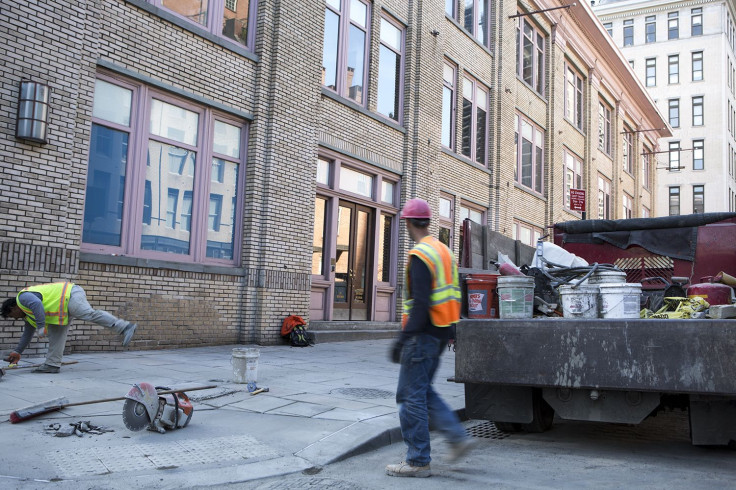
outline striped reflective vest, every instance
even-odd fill
[[[432,289],[430,295],[430,318],[433,325],[439,327],[447,327],[456,322],[460,319],[460,312],[461,294],[457,266],[451,251],[441,242],[435,238],[429,236],[422,239],[409,253],[409,260],[414,256],[420,259],[426,264],[432,275]],[[409,261],[407,265],[405,277],[402,325],[406,325],[413,303],[411,296],[409,277]]]
[[[73,283],[69,282],[62,282],[60,283],[50,283],[27,287],[19,292],[16,299],[17,305],[26,314],[26,321],[34,327],[37,327],[35,318],[32,311],[20,303],[20,295],[25,292],[33,292],[40,293],[42,297],[42,302],[45,313],[45,324],[66,325],[69,323],[68,310],[68,303]]]

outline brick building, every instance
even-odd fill
[[[1,160],[0,292],[8,297],[30,283],[70,279],[86,287],[91,304],[140,323],[132,348],[159,348],[243,342],[278,343],[281,319],[295,313],[314,321],[395,322],[400,304],[402,266],[409,242],[396,216],[402,202],[412,197],[427,198],[438,218],[431,229],[460,254],[461,221],[467,217],[530,244],[553,222],[583,217],[569,205],[570,188],[587,191],[589,218],[639,216],[654,203],[653,173],[641,153],[657,150],[657,137],[669,135],[665,122],[587,5],[564,8],[552,1],[532,2],[355,0],[300,1],[194,0],[0,0],[0,32],[4,40],[0,113]],[[71,330],[67,347],[73,351],[119,349],[118,340],[95,326],[79,323]],[[0,325],[0,349],[12,348],[18,336],[18,325]]]

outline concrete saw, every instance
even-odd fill
[[[134,385],[126,395],[123,410],[123,420],[126,427],[134,431],[139,431],[145,428],[161,433],[165,433],[167,429],[174,429],[186,427],[191,419],[193,412],[193,406],[185,393],[180,392],[161,394],[158,390],[171,391],[165,387],[155,387],[149,383],[142,382]]]

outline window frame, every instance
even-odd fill
[[[379,33],[378,37],[379,45],[376,90],[376,112],[385,117],[396,122],[400,125],[403,124],[403,109],[404,81],[405,69],[404,65],[406,41],[406,27],[400,22],[384,12],[379,17]],[[378,102],[381,97],[380,87],[379,83],[380,79],[380,55],[381,47],[385,47],[398,56],[399,60],[399,69],[396,75],[397,79],[395,82],[398,92],[396,96],[398,101],[396,118],[392,118],[388,115],[380,111]],[[394,48],[386,43],[381,38],[382,30],[380,26],[383,19],[387,22],[400,31],[400,40],[401,46],[398,51]]]
[[[163,260],[168,262],[239,266],[241,259],[243,232],[242,224],[244,203],[246,198],[245,183],[249,123],[211,107],[166,92],[157,88],[106,72],[97,72],[95,78],[133,91],[127,158],[125,164],[125,181],[119,246],[107,245],[81,241],[80,250],[86,252],[115,254],[147,259]],[[150,141],[195,150],[197,157],[192,186],[192,208],[187,215],[182,209],[181,217],[189,216],[189,254],[183,254],[143,249],[141,243],[145,206],[146,174]],[[238,178],[236,184],[236,200],[233,230],[233,259],[222,259],[207,257],[207,245],[213,157],[238,164]],[[181,109],[198,113],[197,141],[194,146],[153,133],[150,127],[151,104],[154,99]],[[214,144],[214,128],[217,121],[240,128],[239,153],[237,158],[215,152]],[[120,131],[120,126],[92,116],[91,123]],[[159,210],[159,219],[166,214]],[[183,190],[181,200],[187,191]],[[85,206],[87,197],[85,188]]]
[[[672,128],[680,128],[680,98],[674,98],[672,99],[668,99],[668,122]]]
[[[544,32],[523,16],[519,16],[517,23],[517,28],[516,49],[517,53],[516,64],[516,70],[517,78],[541,96],[546,97],[545,83],[544,85],[547,60],[546,56],[547,38]],[[524,71],[524,57],[525,39],[530,40],[531,52],[531,80],[527,81]],[[531,31],[531,39],[527,37],[523,27],[528,25]],[[539,45],[540,38],[542,43],[541,48]]]
[[[479,165],[486,167],[488,166],[489,151],[488,140],[489,129],[490,89],[483,83],[466,73],[462,77],[463,84],[461,96],[463,100],[462,118],[465,114],[465,100],[470,100],[471,104],[471,125],[469,129],[469,135],[470,141],[469,154],[465,153],[464,143],[461,143],[460,151],[462,155],[468,158]],[[479,105],[477,100],[479,92],[485,93],[485,124],[482,141],[483,147],[483,161],[478,161],[478,126],[477,121]],[[465,95],[465,80],[470,82],[472,86],[472,99],[467,99]],[[463,123],[461,137],[461,141],[465,141],[465,127]]]
[[[704,125],[704,96],[701,95],[697,96],[692,96],[692,126],[699,127]]]
[[[612,154],[612,141],[613,137],[612,132],[612,127],[613,111],[611,107],[601,99],[599,99],[599,110],[598,115],[599,119],[598,130],[598,149],[610,157]]]
[[[454,246],[455,228],[454,230],[455,208],[455,197],[450,194],[441,191],[438,203],[438,222],[440,230],[444,228],[449,230],[449,244],[445,244],[452,250]],[[444,199],[449,202],[450,209],[449,216],[443,216],[441,213],[440,201]]]
[[[217,37],[237,46],[246,48],[250,51],[254,51],[255,36],[255,32],[257,25],[256,18],[258,10],[258,2],[263,0],[249,0],[248,13],[247,39],[245,45],[229,37],[222,34],[223,28],[221,22],[224,18],[227,0],[209,0],[206,25],[198,22],[164,5],[163,0],[143,0],[148,3],[166,12],[171,14],[187,23],[198,27]]]
[[[693,163],[692,169],[695,171],[700,171],[704,170],[704,139],[696,139],[692,141]]]
[[[647,58],[645,61],[645,87],[655,87],[657,82],[656,81],[656,58]]]
[[[691,37],[702,36],[703,34],[703,18],[702,7],[700,7],[691,9]]]
[[[612,185],[611,180],[599,173],[598,176],[598,219],[611,219],[611,193]]]
[[[680,156],[681,149],[679,141],[670,141],[668,144],[668,165],[667,169],[671,172],[679,172],[681,169],[681,154]]]
[[[471,36],[471,37],[482,45],[490,49],[491,37],[490,31],[491,31],[490,19],[492,18],[491,11],[492,6],[489,0],[465,0],[463,8],[464,13],[462,26]],[[484,5],[486,17],[484,29],[484,39],[478,38],[479,14],[480,11],[479,6],[480,4]],[[467,10],[467,3],[472,1],[472,14],[471,27],[469,30],[467,24],[468,19]]]
[[[702,81],[704,78],[703,52],[702,50],[692,52],[691,57],[691,69],[692,73],[691,80],[694,81]],[[700,73],[699,78],[696,77],[696,73]],[[696,65],[700,64],[699,65],[699,69],[696,69]]]
[[[670,186],[668,192],[668,210],[669,216],[679,216],[681,203],[680,202],[680,186]],[[675,214],[672,210],[676,210]]]
[[[570,189],[584,189],[583,173],[584,168],[582,159],[572,152],[567,148],[563,148],[563,163],[564,173],[563,177],[564,193],[564,206],[566,210],[575,213],[580,213],[577,211],[571,211],[571,194]],[[572,174],[573,183],[569,182]]]
[[[457,120],[457,96],[458,74],[458,66],[445,58],[443,66],[443,104],[442,123],[441,144],[450,150],[455,151],[457,143],[457,136],[456,132]],[[444,112],[444,98],[445,90],[449,90],[450,104],[450,111],[447,116]],[[446,66],[452,70],[452,79],[451,84],[444,76],[444,69]],[[449,133],[449,146],[445,145],[444,136],[445,125],[449,123],[449,128],[447,128]]]
[[[325,2],[325,14],[328,10],[338,16],[338,28],[336,56],[336,71],[335,90],[322,82],[321,86],[339,96],[349,100],[361,107],[366,107],[368,99],[368,88],[370,60],[370,56],[372,17],[372,4],[366,0],[356,0],[364,5],[366,9],[366,21],[364,27],[359,26],[353,22],[350,16],[351,0],[340,1],[342,8],[338,12],[329,2]],[[355,25],[365,33],[365,40],[363,48],[363,60],[362,99],[359,103],[349,95],[349,89],[346,85],[347,81],[349,41],[350,41],[349,33],[351,25]],[[323,35],[323,47],[324,43],[325,31]],[[324,65],[324,52],[323,54],[323,67]]]
[[[536,247],[537,241],[540,237],[544,236],[544,230],[541,228],[517,219],[514,219],[512,233],[512,239],[532,247]],[[530,241],[526,243],[521,237],[521,230],[528,230]]]
[[[676,12],[669,12],[667,16],[668,36],[668,40],[679,39],[679,12],[675,11]]]
[[[652,43],[656,43],[656,15],[654,16],[649,16],[645,17],[645,44]]]
[[[673,55],[668,55],[668,84],[671,85],[675,84],[679,84],[679,54]]]
[[[642,176],[642,185],[646,190],[650,189],[651,181],[651,165],[652,153],[650,149],[644,146],[644,150],[642,154],[641,166]]]
[[[544,173],[545,160],[544,151],[546,134],[544,129],[529,118],[518,112],[516,114],[516,151],[515,182],[520,186],[535,194],[540,195],[544,195],[545,171]],[[531,187],[523,183],[524,176],[523,171],[523,145],[520,143],[523,136],[522,128],[524,123],[528,124],[531,128],[532,133],[531,148]],[[537,145],[537,134],[541,135],[541,145]],[[536,158],[541,154],[541,161],[539,163]]]
[[[579,130],[583,132],[584,126],[584,82],[582,76],[570,64],[566,64],[566,70],[564,98],[564,117],[574,126]],[[573,99],[571,102],[571,93]]]
[[[633,210],[634,202],[633,197],[628,194],[624,191],[622,200],[623,214],[622,219],[629,219],[633,218]]]
[[[705,212],[704,207],[704,202],[705,194],[704,190],[705,184],[695,184],[692,186],[693,200],[692,204],[693,206],[693,214],[702,214]],[[698,200],[700,201],[698,204]]]
[[[633,131],[628,126],[624,126],[622,153],[622,162],[624,171],[633,176],[634,168],[634,148]]]
[[[625,19],[623,22],[623,46],[625,47],[634,45],[634,19]]]

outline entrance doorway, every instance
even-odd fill
[[[369,300],[371,295],[370,262],[372,255],[370,246],[373,242],[372,217],[372,209],[356,204],[341,201],[338,210],[333,310],[333,320],[370,320]]]

